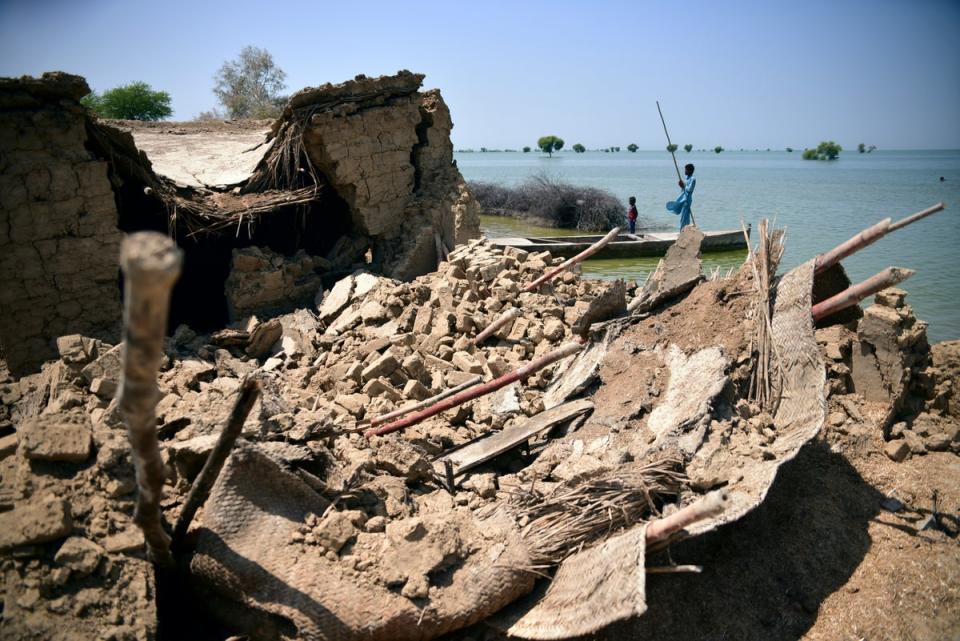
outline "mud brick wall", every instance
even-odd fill
[[[82,78],[61,74],[45,74],[42,78],[0,79],[0,284],[0,348],[12,373],[19,375],[36,370],[43,361],[56,356],[55,336],[78,333],[116,343],[119,331],[120,307],[117,263],[122,233],[117,229],[117,212],[105,162],[94,160],[86,149],[85,115],[77,100],[90,91]]]
[[[439,231],[448,249],[479,236],[479,210],[454,162],[450,134],[454,123],[438,90],[418,92],[424,76],[401,71],[397,75],[370,79],[362,76],[342,84],[305,89],[290,100],[293,106],[314,105],[303,138],[310,160],[348,204],[355,227],[374,239],[377,253],[383,258],[384,272],[403,281],[437,268],[434,233]]]
[[[288,311],[299,306],[310,306],[322,286],[321,277],[315,270],[329,268],[329,263],[323,258],[310,256],[301,250],[289,258],[265,248],[250,247],[233,250],[231,270],[225,284],[225,290],[230,318],[234,321],[255,313],[268,314]]]

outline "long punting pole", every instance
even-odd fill
[[[915,274],[914,270],[896,267],[889,267],[862,282],[858,283],[835,295],[814,305],[810,310],[814,321],[818,321],[824,318],[856,304],[865,298],[882,290],[900,283]]]
[[[565,261],[555,268],[547,272],[543,275],[524,287],[523,292],[529,292],[534,291],[541,285],[551,280],[559,274],[596,253],[605,246],[617,237],[621,230],[619,226],[609,232],[601,239],[577,255]]]
[[[672,146],[672,142],[670,138],[658,100],[656,102],[658,110],[666,137],[668,142],[668,146]],[[672,156],[678,178],[682,182],[683,178],[679,170],[679,168],[674,151],[670,151]],[[692,211],[691,212],[691,221],[693,225],[697,225]]]
[[[924,218],[945,209],[945,204],[941,202],[926,209],[906,217],[894,223],[888,218],[864,230],[827,252],[817,257],[815,267],[815,273],[819,274],[861,249],[875,242],[889,233],[895,231]]]
[[[386,434],[408,427],[437,414],[494,391],[514,382],[524,379],[542,368],[579,351],[584,347],[584,343],[569,343],[554,351],[532,361],[526,365],[489,382],[471,387],[430,407],[378,428],[368,430],[363,435],[368,438]]]

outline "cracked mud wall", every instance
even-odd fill
[[[120,311],[117,264],[121,234],[117,227],[117,210],[105,162],[94,160],[85,147],[87,137],[85,113],[77,100],[90,91],[83,78],[53,72],[40,78],[0,79],[0,283],[0,348],[14,375],[37,369],[41,363],[57,356],[55,337],[73,332],[115,342],[119,331]]]
[[[454,124],[438,90],[418,92],[424,76],[403,71],[396,75],[372,79],[361,76],[344,84],[305,89],[290,100],[294,109],[314,104],[304,135],[304,144],[312,164],[325,176],[349,206],[357,230],[373,238],[374,250],[386,274],[405,280],[432,270],[437,266],[434,232],[439,232],[448,248],[479,236],[479,210],[454,163],[450,132]]]

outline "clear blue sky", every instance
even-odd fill
[[[453,113],[457,147],[521,147],[550,132],[591,147],[636,143],[648,150],[664,145],[654,101],[660,99],[675,142],[699,147],[756,148],[805,147],[830,138],[849,148],[862,141],[884,148],[960,148],[960,3],[956,0],[842,0],[637,2],[487,1],[466,3],[426,0],[417,3],[372,1],[271,3],[236,0],[231,2],[107,0],[0,0],[0,76],[14,76],[58,69],[83,75],[97,91],[140,79],[172,94],[176,119],[190,119],[215,105],[211,79],[219,66],[249,44],[268,49],[287,75],[288,91],[363,74],[378,75],[405,68],[426,74],[425,87],[440,87]]]

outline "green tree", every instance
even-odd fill
[[[627,146],[628,151],[632,153],[634,153],[639,149],[638,145],[632,143]]]
[[[863,143],[859,143],[857,148],[859,153],[865,153],[866,149],[866,145]]]
[[[805,149],[801,158],[808,160],[836,160],[839,154],[842,150],[841,146],[833,141],[822,141],[816,149]]]
[[[531,147],[528,146],[524,146],[522,150],[524,153],[528,153],[531,151]]]
[[[718,154],[725,150],[723,148],[722,146],[716,146],[713,150],[714,152]]]
[[[99,95],[93,92],[82,98],[81,103],[100,117],[112,119],[155,121],[165,119],[172,115],[171,100],[169,93],[162,91],[154,91],[146,82],[138,81],[106,91]]]
[[[287,98],[280,93],[285,87],[285,72],[276,66],[270,53],[264,49],[246,45],[241,51],[237,59],[225,62],[214,77],[215,83],[213,91],[231,118],[239,119],[276,117],[280,112]]]
[[[547,153],[552,157],[553,151],[559,151],[564,145],[563,139],[553,135],[547,135],[549,136],[544,136],[538,139],[537,145],[543,152]]]
[[[693,145],[691,144],[688,144],[684,145],[684,151],[688,153],[692,151],[693,147]]]
[[[577,153],[583,153],[587,150],[586,149],[582,144],[578,143],[572,146],[572,150]]]
[[[667,151],[671,153],[677,151],[678,147],[678,145],[674,144],[668,144],[666,148]]]

